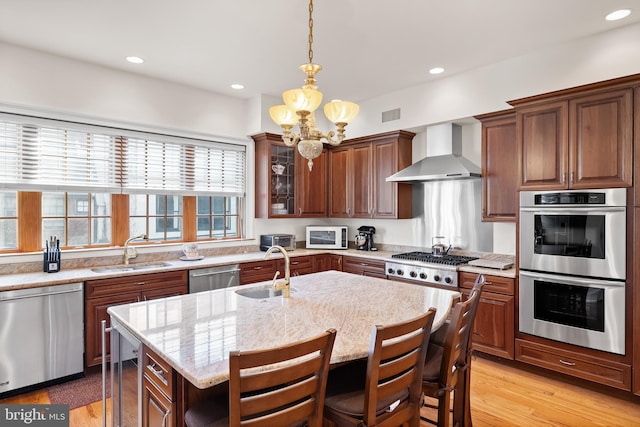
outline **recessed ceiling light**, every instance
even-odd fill
[[[626,9],[621,9],[612,12],[608,14],[605,18],[606,20],[611,21],[619,20],[624,18],[630,15],[631,11],[632,10]]]
[[[444,72],[445,71],[444,68],[440,67],[435,67],[429,70],[430,75],[431,74],[440,74]]]
[[[145,61],[141,58],[136,56],[127,56],[126,59],[128,62],[136,64],[141,64]]]
[[[240,84],[239,84],[235,83],[237,84],[232,84],[231,87],[232,88],[236,90],[240,90],[244,89],[244,85]]]

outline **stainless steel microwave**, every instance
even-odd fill
[[[306,226],[306,248],[311,249],[348,249],[348,226]]]
[[[291,234],[269,234],[265,235],[260,235],[260,250],[266,251],[272,246],[277,245],[283,247],[285,250],[290,251],[294,250],[296,247],[296,240],[295,235]]]

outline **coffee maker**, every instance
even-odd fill
[[[362,226],[358,228],[358,233],[355,237],[355,245],[358,250],[371,251],[375,251],[378,249],[374,247],[373,234],[375,234],[375,227],[371,226]]]

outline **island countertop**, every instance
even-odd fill
[[[332,271],[291,277],[291,298],[276,297],[256,299],[240,295],[236,292],[271,285],[266,283],[248,285],[117,306],[108,308],[108,313],[138,339],[154,351],[195,387],[204,389],[228,380],[228,351],[260,349],[280,346],[316,335],[330,328],[335,328],[337,333],[331,359],[332,364],[367,357],[373,325],[392,324],[413,318],[433,307],[437,308],[433,329],[439,327],[447,316],[454,300],[461,296],[457,291],[453,291]]]

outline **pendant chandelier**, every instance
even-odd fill
[[[273,121],[282,127],[284,133],[282,138],[286,146],[293,146],[297,145],[299,154],[308,160],[309,171],[313,166],[313,159],[318,157],[322,152],[324,142],[333,145],[339,145],[345,138],[344,128],[356,117],[359,111],[359,106],[353,102],[334,100],[324,105],[325,116],[337,126],[337,131],[330,131],[325,134],[317,129],[314,112],[320,105],[322,101],[322,93],[317,89],[315,75],[323,68],[319,65],[313,63],[313,21],[312,17],[313,7],[313,0],[309,0],[309,9],[308,63],[302,65],[298,68],[307,75],[305,83],[301,88],[284,91],[282,95],[285,104],[270,107],[269,113]],[[297,124],[299,128],[299,133],[295,133],[290,130]]]

